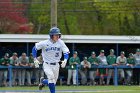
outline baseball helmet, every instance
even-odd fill
[[[52,39],[53,34],[54,35],[59,35],[59,39],[61,36],[60,29],[56,27],[52,27],[50,30],[49,34]]]

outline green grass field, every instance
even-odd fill
[[[116,86],[57,86],[56,89],[57,92],[55,93],[140,93],[140,86],[120,86],[114,87]],[[38,87],[36,86],[32,86],[34,87],[0,87],[0,92],[5,91],[9,91],[7,92],[3,92],[6,93],[12,93],[14,92],[12,91],[16,91],[14,93],[22,93],[20,91],[23,93],[25,92],[22,91],[25,91],[27,91],[24,93],[38,93],[42,92],[40,93],[49,93],[48,91],[48,87],[45,87],[43,91],[38,91]]]

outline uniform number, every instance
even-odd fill
[[[59,53],[57,53],[56,52],[55,57],[59,57]]]

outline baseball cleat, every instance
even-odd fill
[[[44,79],[44,77],[41,77],[40,79],[39,90],[43,90],[41,89],[45,86],[42,82]]]
[[[43,90],[41,89],[46,85],[42,84],[39,84],[39,90]]]

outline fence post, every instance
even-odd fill
[[[76,83],[78,87],[79,83],[79,79],[78,81],[79,78],[78,71],[78,65],[76,65]]]
[[[8,66],[9,76],[9,87],[12,87],[12,66],[10,65]]]
[[[118,86],[118,73],[117,66],[114,66],[114,86]]]

